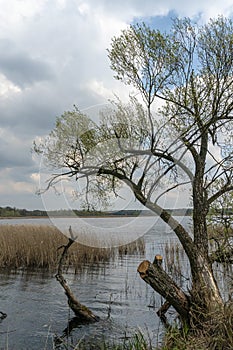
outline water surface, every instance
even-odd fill
[[[165,243],[171,241],[176,241],[174,234],[167,228],[161,220],[157,218],[154,227],[148,231],[144,237],[145,243],[145,253],[134,255],[127,254],[107,263],[82,269],[82,273],[75,275],[71,271],[65,276],[75,295],[79,298],[80,302],[88,306],[96,314],[100,317],[100,321],[91,325],[83,325],[73,330],[70,337],[63,339],[71,347],[71,343],[75,344],[81,339],[91,339],[90,341],[104,338],[110,341],[120,342],[123,337],[129,337],[139,330],[149,335],[155,345],[160,338],[164,330],[156,314],[156,310],[160,307],[162,301],[160,296],[141,280],[137,272],[137,268],[140,262],[145,259],[152,260],[155,254],[159,253],[163,255]],[[54,338],[63,334],[63,330],[67,327],[68,320],[73,317],[73,313],[69,310],[63,290],[53,275],[47,273],[27,272],[19,272],[10,274],[0,273],[0,310],[7,313],[7,318],[0,323],[0,349],[20,350],[31,349],[29,350],[55,349]],[[26,219],[27,224],[48,224],[48,219]],[[0,223],[17,224],[23,224],[22,219],[12,219],[5,223],[2,219]],[[108,219],[102,218],[102,225],[106,227],[109,223]],[[56,347],[62,349],[66,347]]]

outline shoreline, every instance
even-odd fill
[[[58,218],[62,218],[66,219],[71,218],[117,218],[129,217],[127,218],[134,217],[147,217],[160,216],[155,213],[149,214],[151,215],[145,214],[141,214],[141,213],[138,215],[126,215],[128,214],[122,215],[113,215],[109,214],[103,215],[86,215],[66,216],[41,216],[0,216],[0,220],[6,220],[21,219],[25,220],[26,219],[43,219]],[[180,213],[176,213],[172,215],[175,216],[185,216],[189,217],[192,215],[190,214]]]
[[[159,216],[155,214],[153,216],[153,214],[151,215],[83,215],[69,216],[26,216],[4,217],[0,217],[0,220],[23,219],[38,219],[63,218],[65,219],[74,218],[112,218],[135,217],[140,217],[140,216],[144,217],[148,217]]]

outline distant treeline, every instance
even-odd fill
[[[14,207],[10,207],[8,206],[6,207],[0,207],[0,217],[16,217],[35,216],[47,216],[47,212],[45,211],[39,210],[35,210],[19,209]]]
[[[61,210],[48,211],[42,210],[34,210],[20,209],[13,207],[6,206],[8,207],[0,207],[0,217],[33,217],[31,216],[40,217],[53,216],[66,217],[70,217],[75,215],[80,216],[137,216],[141,215],[146,216],[151,216],[155,214],[149,210],[130,210],[108,211],[95,211],[79,210],[73,209],[75,210],[65,210],[61,209]],[[192,209],[188,208],[189,209],[167,209],[171,214],[178,216],[188,216],[192,215]]]

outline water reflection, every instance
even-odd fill
[[[86,325],[90,323],[91,322],[86,322],[82,321],[77,317],[73,317],[68,321],[68,325],[67,326],[63,331],[61,336],[57,336],[57,334],[54,338],[54,342],[55,348],[57,350],[62,348],[62,344],[63,345],[65,340],[69,339],[70,336],[73,330],[81,327]]]

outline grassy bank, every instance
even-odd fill
[[[21,225],[0,225],[0,268],[7,268],[11,269],[26,268],[34,269],[41,268],[49,270],[53,270],[57,267],[58,258],[60,254],[59,247],[67,243],[67,237],[62,234],[57,228],[51,226]],[[140,239],[125,246],[114,248],[96,248],[82,245],[78,243],[73,244],[69,251],[69,255],[67,258],[67,268],[72,267],[77,272],[87,265],[89,266],[106,263],[117,257],[120,258],[126,254],[144,254],[144,241]]]

